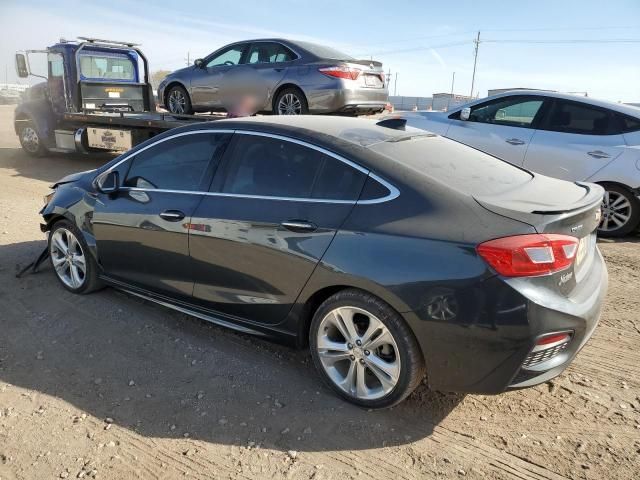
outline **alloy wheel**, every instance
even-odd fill
[[[373,400],[389,394],[398,383],[401,370],[399,350],[395,339],[384,323],[367,311],[356,307],[346,306],[331,310],[320,322],[317,338],[317,352],[323,368],[333,383],[346,393],[361,400]]]
[[[181,114],[185,113],[186,105],[186,98],[183,92],[178,89],[175,89],[170,92],[169,97],[169,109],[172,113]]]
[[[602,219],[599,228],[601,231],[608,232],[619,229],[625,226],[631,217],[632,211],[632,206],[628,199],[623,195],[614,191],[606,191],[602,203]]]
[[[278,103],[277,109],[279,115],[298,115],[302,114],[302,103],[298,97],[293,93],[287,93],[281,97]]]
[[[34,153],[38,152],[40,144],[39,141],[39,137],[37,133],[33,127],[27,126],[22,130],[22,134],[21,138],[23,147],[30,153]]]
[[[73,233],[65,228],[59,228],[52,234],[51,241],[50,253],[53,265],[56,273],[59,278],[64,284],[73,289],[78,289],[83,285],[86,279],[86,259],[81,245]]]

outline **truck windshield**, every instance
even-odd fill
[[[130,58],[123,56],[114,56],[95,53],[88,53],[80,55],[80,68],[82,76],[86,78],[95,79],[134,80],[134,65]]]

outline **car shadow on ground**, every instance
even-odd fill
[[[98,153],[86,155],[80,154],[66,154],[50,153],[41,157],[33,157],[28,155],[20,148],[0,148],[0,168],[15,169],[18,176],[49,182],[54,182],[58,180],[62,177],[72,173],[94,169],[99,167],[116,157],[116,154]]]
[[[423,384],[402,404],[390,410],[370,411],[347,404],[320,383],[306,351],[298,351],[224,329],[111,289],[84,296],[73,295],[61,288],[47,262],[39,273],[15,279],[15,271],[35,258],[45,246],[44,240],[0,246],[0,367],[0,381],[61,399],[72,405],[69,420],[70,428],[77,428],[72,417],[86,413],[99,419],[85,422],[83,427],[100,431],[107,425],[102,421],[108,417],[118,425],[148,437],[189,438],[217,444],[242,445],[254,444],[281,450],[316,451],[366,449],[405,444],[431,435],[434,428],[464,399],[461,395],[432,392]]]

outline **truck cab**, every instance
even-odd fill
[[[82,116],[109,115],[135,114],[151,114],[157,112],[149,77],[148,61],[136,44],[80,37],[78,41],[61,41],[43,50],[32,50],[16,54],[16,69],[19,77],[37,76],[47,80],[27,90],[23,101],[15,110],[15,129],[25,151],[33,156],[49,151],[88,151],[93,144],[102,149],[125,150],[134,146],[130,128],[129,135],[105,135],[101,132],[104,142],[87,132],[88,125],[83,125]],[[31,73],[29,58],[35,54],[46,55],[47,76]]]

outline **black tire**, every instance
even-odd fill
[[[304,94],[300,89],[293,87],[287,87],[280,91],[273,101],[273,115],[301,115],[309,113],[308,104],[307,100]],[[292,109],[297,111],[300,113],[283,113],[279,107],[281,103],[288,95],[299,102],[299,111],[296,107],[292,107]],[[297,103],[293,104],[297,106]]]
[[[640,200],[628,189],[620,185],[615,184],[603,183],[602,185],[607,193],[602,205],[602,220],[598,230],[598,234],[603,237],[623,237],[634,231],[640,223]],[[620,226],[615,225],[614,218],[614,214],[618,214],[617,218],[620,222],[620,213],[628,219]],[[607,198],[611,198],[607,206]],[[619,199],[618,205],[614,203]]]
[[[78,294],[86,294],[96,290],[104,286],[98,277],[98,266],[83,236],[77,227],[67,220],[60,220],[54,223],[49,233],[48,248],[50,263],[55,275],[57,279],[63,287],[71,292]],[[78,243],[84,258],[85,271],[82,283],[77,288],[65,283],[56,269],[54,258],[59,258],[57,247],[53,247],[54,239],[56,232],[61,232],[64,230],[72,233]]]
[[[410,395],[423,379],[425,374],[425,365],[421,350],[414,335],[400,315],[390,306],[380,299],[364,291],[356,289],[348,289],[338,292],[330,297],[319,306],[314,315],[310,326],[309,339],[310,350],[313,361],[320,375],[330,388],[343,398],[350,402],[362,407],[374,409],[387,408],[397,404]],[[334,382],[325,369],[318,351],[318,335],[322,324],[325,317],[333,310],[341,307],[354,307],[365,311],[373,315],[385,326],[397,345],[400,362],[398,379],[392,390],[379,398],[369,399],[364,399],[348,393]],[[373,373],[369,367],[363,367],[369,369],[369,374]],[[364,350],[365,354],[369,355],[368,350]],[[354,354],[350,361],[354,361]]]
[[[170,88],[166,95],[166,100],[165,105],[168,111],[175,114],[179,114],[190,115],[194,113],[191,101],[188,92],[181,86],[175,85]],[[183,105],[183,111],[180,111],[179,105]],[[175,98],[175,102],[171,100]],[[179,100],[183,98],[183,102]]]
[[[20,122],[20,126],[18,132],[18,134],[22,149],[29,155],[35,157],[39,157],[45,155],[48,151],[44,144],[39,131],[32,120],[29,120],[24,122]]]

